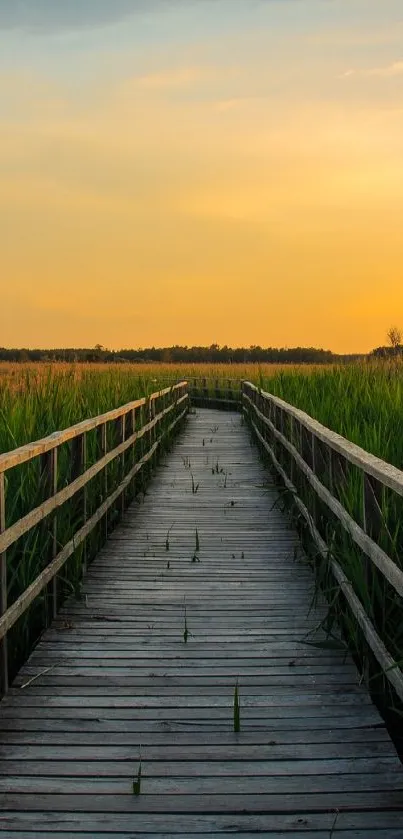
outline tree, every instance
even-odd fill
[[[400,329],[395,326],[391,326],[387,333],[387,337],[393,349],[397,350],[402,343],[402,334]]]

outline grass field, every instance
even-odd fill
[[[167,364],[115,365],[20,365],[0,364],[0,453],[87,418],[103,412],[151,392],[163,384],[189,377],[206,378],[210,380],[248,379],[307,412],[329,427],[371,452],[403,469],[403,435],[397,433],[403,416],[403,364],[372,362],[335,367],[302,365],[216,365],[172,366]]]

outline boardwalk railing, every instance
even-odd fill
[[[192,404],[198,407],[204,407],[215,408],[225,410],[241,410],[242,400],[242,383],[241,379],[201,377],[188,377],[189,389],[189,393]]]
[[[242,384],[242,396],[244,413],[253,431],[307,524],[318,553],[331,570],[333,577],[382,672],[403,702],[403,675],[399,662],[386,646],[400,637],[402,615],[403,573],[400,567],[396,539],[388,526],[386,496],[393,503],[397,522],[401,516],[399,510],[403,493],[403,472],[372,455],[325,427],[305,413],[248,382]],[[343,550],[334,550],[334,536],[337,531],[344,534],[358,556],[358,570],[365,583],[364,587],[357,584],[359,577],[352,568],[342,568],[340,556]],[[374,609],[371,596],[376,580],[384,600]],[[393,626],[387,625],[386,603],[395,610]],[[389,546],[397,562],[380,545]],[[353,491],[355,503],[347,503]],[[393,645],[399,650],[399,641]]]
[[[188,383],[180,382],[168,388],[14,450],[0,456],[0,642],[1,692],[7,692],[9,676],[8,633],[43,592],[51,599],[53,617],[57,612],[60,599],[57,575],[82,545],[82,572],[86,565],[85,542],[98,524],[104,519],[108,532],[108,513],[124,511],[134,479],[147,466],[151,467],[159,449],[167,442],[189,408]],[[23,466],[34,469],[35,483],[40,491],[41,502],[13,522],[12,509],[15,501],[10,493],[12,472]],[[17,573],[18,564],[28,562],[23,540],[37,528],[41,539],[31,545],[31,552],[39,552],[45,540],[47,553],[40,572],[9,604],[12,579]],[[62,516],[65,503],[69,501],[68,542],[61,539],[66,532],[66,521],[60,533],[58,512]],[[14,550],[11,566],[12,576],[7,570],[7,553]],[[18,474],[18,485],[24,480],[24,475]]]

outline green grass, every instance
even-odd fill
[[[315,370],[308,375],[298,371],[282,371],[271,377],[260,376],[256,384],[304,411],[328,427],[375,455],[403,470],[403,435],[398,432],[403,414],[403,364],[398,361],[394,363],[363,363]]]
[[[185,604],[184,609],[184,624],[183,639],[185,644],[186,644],[189,636],[188,624],[187,623],[187,609]]]
[[[142,767],[141,748],[140,749],[140,753],[139,764],[137,774],[132,783],[132,787],[133,795],[138,796],[141,794]]]

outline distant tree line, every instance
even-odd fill
[[[387,336],[389,343],[387,346],[382,346],[375,349],[369,355],[376,358],[381,358],[385,359],[399,356],[403,356],[403,340],[402,331],[396,326],[391,326],[387,332]]]
[[[52,361],[63,362],[97,362],[101,363],[120,362],[132,362],[142,363],[146,362],[187,363],[270,363],[328,363],[351,359],[357,356],[342,356],[333,354],[330,350],[303,347],[287,348],[265,348],[258,346],[252,346],[248,348],[234,348],[213,344],[209,347],[197,346],[176,346],[161,348],[155,347],[115,351],[109,350],[98,344],[95,348],[33,349],[14,349],[0,348],[0,360],[14,362],[48,362]]]

